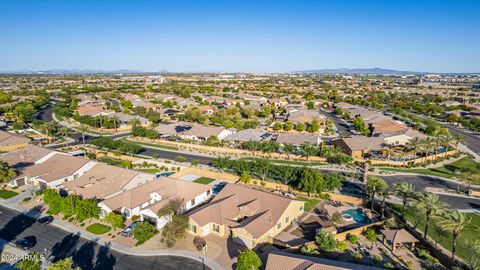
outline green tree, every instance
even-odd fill
[[[426,239],[428,231],[429,221],[430,223],[430,218],[446,207],[445,203],[439,200],[439,196],[433,193],[429,192],[423,192],[418,196],[416,205],[418,209],[422,210],[425,214],[425,216],[424,239]]]
[[[369,176],[367,180],[366,187],[368,193],[371,200],[371,210],[373,210],[375,201],[375,195],[379,192],[381,192],[387,189],[388,185],[385,180],[375,176]]]
[[[364,233],[364,234],[367,240],[371,242],[373,248],[373,244],[376,242],[377,238],[377,235],[374,229],[372,228],[367,229]]]
[[[292,144],[286,143],[285,145],[284,143],[282,150],[283,148],[283,151],[287,154],[287,158],[290,159],[290,154],[291,154],[298,148]]]
[[[170,247],[173,246],[178,239],[181,239],[185,237],[189,219],[188,216],[182,215],[173,215],[170,222],[165,225],[162,231],[162,236],[164,240],[168,243],[166,244]]]
[[[216,168],[221,172],[223,173],[225,169],[229,167],[231,163],[231,161],[229,157],[219,157],[211,161],[212,166]]]
[[[298,123],[297,125],[296,123],[295,129],[300,132],[302,132],[306,130],[306,125],[303,123]]]
[[[306,158],[308,161],[311,156],[315,156],[319,154],[320,152],[320,151],[319,147],[313,144],[307,143],[302,143],[300,146],[300,151],[302,156]]]
[[[253,170],[256,176],[260,178],[260,179],[264,181],[272,167],[271,162],[265,159],[260,159],[256,161]]]
[[[248,184],[251,182],[252,178],[250,174],[246,172],[243,172],[241,175],[239,180],[241,183]]]
[[[277,131],[283,129],[283,125],[279,122],[275,122],[273,126],[273,130]]]
[[[320,128],[320,122],[319,124],[318,120],[314,119],[309,127],[309,132],[318,132]]]
[[[238,258],[238,259],[236,267],[237,270],[255,270],[259,269],[262,265],[261,259],[258,256],[255,252],[254,250],[249,249],[244,251],[243,251]]]
[[[286,121],[283,126],[283,129],[286,131],[291,131],[293,127],[292,123],[288,121]]]
[[[124,226],[124,221],[122,215],[112,212],[111,212],[107,214],[104,219],[105,221],[111,224],[111,225],[114,229],[119,228],[123,228]]]
[[[322,229],[320,229],[316,235],[315,237],[315,241],[318,246],[319,249],[323,251],[330,252],[334,251],[337,247],[337,241],[334,236],[333,234],[327,232]]]
[[[28,254],[28,259],[23,259],[15,263],[15,267],[20,270],[40,270],[41,264],[40,266],[41,261],[40,258],[41,260],[40,254],[36,252],[32,252]]]
[[[133,233],[134,238],[138,241],[136,245],[140,245],[154,236],[157,232],[155,226],[146,221],[142,221],[144,222],[137,223],[139,224],[134,228],[132,233]]]
[[[362,118],[363,117],[358,116],[356,117],[355,117],[352,123],[355,129],[363,135],[366,136],[370,134],[371,133],[367,126]]]
[[[324,183],[322,174],[318,171],[307,168],[303,170],[300,180],[298,188],[299,187],[302,191],[307,192],[309,197],[311,196],[311,193],[318,193],[324,190]]]
[[[455,261],[455,256],[458,237],[462,230],[471,223],[471,218],[466,216],[465,214],[456,210],[450,210],[442,212],[439,216],[437,223],[443,230],[451,232],[453,237],[452,242],[452,258],[451,256],[452,261]]]
[[[400,182],[402,183],[395,183],[393,187],[395,195],[401,198],[402,200],[402,210],[401,215],[404,220],[405,220],[405,213],[406,207],[410,201],[414,198],[416,194],[413,185],[409,183],[405,182]]]
[[[50,264],[50,265],[47,266],[47,270],[69,270],[73,269],[77,270],[81,270],[80,267],[74,267],[73,259],[71,257],[67,257],[67,258],[62,259]]]
[[[5,189],[6,184],[16,177],[17,175],[16,171],[11,167],[8,164],[8,163],[4,161],[0,161],[0,183],[3,183]]]

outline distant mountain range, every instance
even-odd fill
[[[338,69],[327,69],[309,70],[294,72],[297,73],[320,74],[358,74],[381,75],[417,75],[430,74],[429,72],[409,71],[403,71],[387,69],[377,68],[360,68],[356,69],[344,68]]]

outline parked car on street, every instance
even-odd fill
[[[49,224],[53,222],[54,218],[53,216],[46,216],[42,217],[38,219],[37,220],[38,223],[43,224]]]
[[[34,236],[29,236],[15,241],[15,246],[24,250],[28,250],[32,248],[36,245],[36,237]]]

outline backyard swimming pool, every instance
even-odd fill
[[[369,219],[361,209],[355,208],[351,208],[353,209],[349,209],[342,211],[343,216],[344,215],[349,215],[355,222],[360,223],[366,224],[370,223],[371,220]]]

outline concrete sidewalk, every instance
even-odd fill
[[[50,224],[56,227],[74,234],[77,233],[83,238],[90,241],[95,241],[97,244],[108,247],[113,250],[127,255],[140,256],[177,256],[189,258],[200,262],[215,270],[220,269],[224,269],[223,267],[213,260],[207,257],[190,251],[169,249],[149,250],[145,250],[134,248],[126,247],[117,243],[113,243],[109,240],[106,240],[99,236],[98,236],[81,229],[66,221],[56,219]],[[3,206],[34,218],[36,218],[42,213],[35,212],[17,205],[16,200],[1,200]]]

